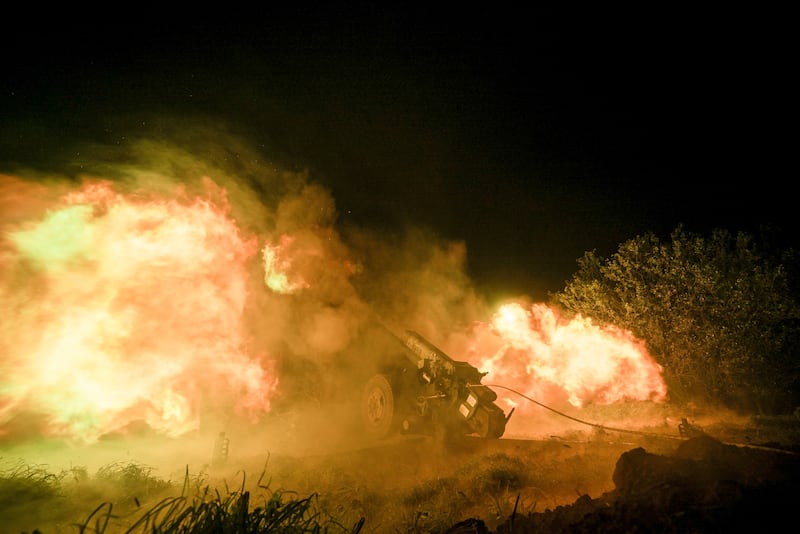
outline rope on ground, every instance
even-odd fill
[[[487,387],[504,389],[513,393],[535,404],[556,414],[579,423],[603,430],[623,433],[627,433],[653,437],[685,440],[688,436],[672,436],[664,434],[652,433],[628,429],[617,428],[590,422],[582,420],[559,411],[540,402],[533,399],[518,391],[508,387],[494,384],[486,384]],[[688,423],[684,418],[682,422]],[[698,429],[697,432],[703,432]]]
[[[654,433],[611,427],[579,419],[562,412],[533,399],[518,391],[505,386],[494,384],[483,384],[488,387],[503,389],[511,392],[535,404],[556,414],[576,422],[607,431],[634,434],[643,436],[667,439],[686,440],[703,435],[707,435],[704,431],[690,424],[686,418],[682,418],[679,428],[680,436],[675,436],[664,434]],[[798,455],[796,451],[787,450],[782,448],[740,443],[722,442],[727,445],[731,445],[737,447],[748,448],[794,455]]]

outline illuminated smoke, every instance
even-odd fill
[[[235,410],[252,418],[268,411],[277,380],[266,363],[245,352],[241,320],[247,297],[246,262],[257,253],[257,240],[242,233],[230,217],[224,191],[206,179],[207,197],[191,196],[179,188],[169,197],[141,191],[131,194],[118,193],[111,182],[87,180],[44,207],[35,194],[42,186],[3,176],[3,213],[12,215],[2,220],[2,347],[0,401],[0,425],[21,414],[41,414],[46,422],[42,433],[90,442],[137,421],[145,421],[151,428],[168,435],[179,435],[198,427],[201,409],[232,407],[214,406],[221,399],[235,399]]]
[[[416,330],[456,358],[489,373],[483,382],[504,385],[544,402],[564,400],[574,406],[632,400],[664,400],[666,393],[659,369],[639,340],[619,329],[595,326],[589,318],[562,319],[548,306],[509,304],[493,312],[467,277],[467,244],[447,241],[420,227],[382,236],[368,229],[338,223],[335,202],[327,188],[309,182],[306,177],[241,163],[257,159],[238,149],[233,171],[200,162],[188,152],[162,150],[156,143],[143,142],[133,146],[134,160],[145,160],[157,168],[107,164],[110,171],[126,170],[113,181],[86,178],[80,182],[0,176],[0,334],[0,435],[14,432],[19,420],[39,421],[41,435],[91,442],[140,422],[166,436],[180,436],[211,421],[258,423],[309,394],[312,406],[323,406],[327,382],[342,384],[341,363],[363,368],[375,356],[368,346],[362,354],[352,349],[372,317],[401,330]],[[234,149],[216,154],[213,142],[201,148],[222,162]],[[518,406],[520,399],[498,389],[501,402]]]
[[[481,360],[476,364],[488,373],[486,380],[517,391],[540,402],[558,404],[563,400],[575,407],[581,407],[589,403],[604,405],[627,401],[648,401],[663,402],[666,398],[666,387],[661,374],[661,368],[649,354],[643,341],[635,338],[631,333],[612,326],[599,327],[589,318],[577,316],[569,320],[562,319],[556,310],[543,304],[534,304],[527,308],[517,302],[503,305],[495,314],[491,322],[477,325],[472,333],[472,353]],[[519,401],[503,391],[498,391],[513,406]]]
[[[287,273],[292,271],[292,265],[291,258],[287,257],[286,250],[295,239],[285,235],[280,238],[278,245],[272,245],[266,244],[262,252],[264,263],[265,276],[264,280],[268,288],[277,293],[286,294],[290,294],[302,289],[310,287],[301,277],[290,281]]]

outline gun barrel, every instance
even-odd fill
[[[415,331],[407,330],[404,341],[405,345],[421,359],[439,360],[443,360],[450,363],[454,361],[452,358]]]

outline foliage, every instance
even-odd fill
[[[142,533],[163,533],[186,534],[216,533],[247,534],[278,532],[283,533],[298,533],[359,532],[362,525],[358,522],[351,530],[319,511],[315,494],[302,498],[286,498],[289,492],[278,491],[272,492],[267,485],[258,484],[258,488],[265,493],[263,505],[253,503],[253,494],[245,489],[244,480],[240,489],[223,493],[208,486],[200,487],[196,485],[197,479],[192,480],[187,469],[181,495],[167,497],[156,503],[123,531],[127,534]],[[130,491],[156,486],[163,489],[147,468],[134,464],[112,464],[98,471],[98,477],[108,479],[110,475]],[[105,533],[113,526],[119,517],[113,513],[113,503],[105,502],[92,511],[83,523],[78,526],[80,532]]]
[[[3,531],[26,532],[30,526],[38,526],[32,532],[62,531],[65,527],[71,532],[100,534],[113,532],[158,534],[241,533],[358,533],[362,528],[363,520],[348,528],[320,510],[316,492],[304,498],[297,498],[290,492],[271,490],[259,480],[256,493],[245,490],[244,481],[238,491],[212,489],[209,485],[198,485],[201,479],[190,477],[187,470],[182,488],[152,475],[150,468],[137,463],[113,463],[102,466],[94,477],[89,477],[84,468],[74,468],[54,474],[44,467],[20,463],[0,465],[0,516],[4,519]],[[100,495],[105,497],[99,505],[92,504],[90,513],[75,511]],[[130,511],[129,501],[137,507]],[[181,491],[176,497],[170,490]]]
[[[650,452],[673,451],[676,435],[665,431],[664,439],[638,438],[632,433],[625,439],[561,439],[522,441],[492,440],[483,444],[477,437],[470,447],[441,456],[432,451],[433,439],[400,441],[378,447],[312,457],[278,456],[268,475],[245,485],[244,471],[240,471],[242,484],[232,491],[219,471],[190,477],[188,466],[182,484],[171,485],[171,491],[127,512],[124,507],[142,493],[140,484],[128,485],[133,494],[124,492],[125,473],[145,474],[146,485],[158,484],[140,464],[111,464],[97,472],[121,474],[105,481],[78,468],[53,476],[45,469],[17,464],[5,471],[0,464],[0,490],[10,497],[0,504],[1,532],[50,532],[95,534],[240,533],[323,533],[394,532],[423,533],[486,532],[482,525],[495,530],[509,517],[521,517],[539,511],[557,509],[581,496],[604,495],[613,488],[612,475],[620,454],[640,444]],[[712,430],[741,443],[742,437],[758,437],[758,443],[797,443],[798,425],[796,417],[744,419]],[[276,480],[294,487],[310,482],[311,486],[296,492],[269,489]],[[42,488],[33,493],[13,494],[14,489],[30,485]],[[121,487],[107,488],[113,478]],[[103,490],[102,495],[93,490],[97,484]],[[319,472],[329,468],[329,475]]]
[[[232,492],[224,496],[217,492],[207,491],[203,494],[190,498],[183,496],[166,498],[149,510],[125,532],[131,534],[136,532],[188,534],[215,533],[268,533],[275,532],[297,534],[310,533],[347,532],[358,533],[362,524],[355,525],[352,530],[322,517],[315,509],[315,494],[301,499],[285,499],[282,492],[273,493],[262,506],[251,507],[249,491]],[[111,503],[104,503],[93,511],[80,528],[80,532],[105,533],[113,516]]]
[[[472,484],[478,491],[488,493],[498,493],[502,491],[516,490],[523,486],[525,467],[521,461],[504,453],[497,453],[481,459],[480,465],[472,477]]]
[[[103,466],[98,469],[96,476],[97,481],[103,481],[123,492],[141,497],[169,489],[171,484],[154,476],[152,468],[135,462],[114,462]]]
[[[65,488],[65,481],[70,473],[63,471],[59,473],[53,473],[45,466],[26,464],[20,461],[12,462],[0,458],[0,515],[2,526],[4,532],[9,532],[18,523],[20,527],[17,531],[23,531],[28,527],[38,525],[51,518],[67,516],[72,509],[69,495]]]
[[[19,462],[15,465],[5,466],[0,471],[0,478],[3,482],[0,486],[0,509],[20,500],[45,500],[60,496],[60,482],[65,474],[57,475],[50,472],[45,468],[40,466],[32,466]]]
[[[672,400],[676,402],[710,402],[733,408],[771,412],[790,409],[798,403],[798,333],[800,329],[800,311],[794,290],[796,260],[793,249],[776,250],[770,247],[768,241],[743,232],[734,235],[718,228],[707,237],[687,231],[680,226],[672,232],[669,242],[662,242],[652,233],[641,235],[621,244],[617,252],[609,258],[601,258],[592,250],[578,260],[579,269],[562,291],[552,295],[553,303],[569,311],[627,329],[646,342],[650,353],[662,365]]]

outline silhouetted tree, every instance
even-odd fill
[[[680,225],[665,243],[651,232],[624,242],[610,258],[601,258],[592,250],[578,260],[579,269],[562,291],[551,295],[553,303],[575,313],[627,329],[646,342],[651,354],[662,366],[672,400],[676,402],[704,401],[735,408],[768,412],[783,411],[798,404],[800,362],[799,357],[800,308],[792,286],[796,265],[794,251],[759,247],[754,236],[743,232],[733,235],[725,230],[715,230],[707,237],[687,231]]]

